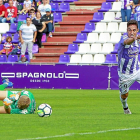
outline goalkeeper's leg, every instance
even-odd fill
[[[5,110],[4,106],[0,106],[0,114],[7,114],[6,110]]]
[[[4,100],[7,96],[7,91],[0,91],[0,100]]]
[[[0,91],[2,91],[9,86],[7,84],[3,84],[1,85],[0,86]]]

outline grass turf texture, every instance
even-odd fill
[[[51,105],[53,111],[51,116],[47,118],[38,117],[38,114],[24,115],[20,115],[12,114],[14,115],[2,114],[0,116],[0,139],[5,140],[12,140],[33,138],[34,139],[38,137],[46,137],[58,135],[62,135],[70,133],[75,133],[74,135],[65,137],[46,138],[46,139],[57,140],[107,140],[138,140],[140,136],[140,130],[131,130],[111,132],[99,133],[95,133],[100,131],[116,129],[133,128],[140,127],[140,96],[139,91],[130,91],[130,94],[128,100],[129,107],[133,115],[124,115],[123,112],[121,103],[119,99],[119,91],[89,90],[30,90],[34,95],[36,100],[37,106],[43,103],[47,103]],[[76,134],[79,133],[85,133],[88,132],[95,132],[94,134],[82,135]]]

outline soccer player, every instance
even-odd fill
[[[132,84],[136,81],[139,83],[140,83],[140,73],[138,57],[139,51],[139,42],[140,36],[138,35],[137,34],[139,30],[137,21],[133,20],[130,20],[127,24],[127,34],[122,35],[121,39],[120,40],[118,46],[119,44],[118,51],[118,69],[119,81],[120,99],[122,103],[124,111],[124,114],[131,114],[131,112],[129,108],[128,107],[127,101],[129,89]]]
[[[7,87],[12,87],[13,85],[13,83],[8,80],[10,79],[3,79],[3,83],[4,84],[0,85],[0,100],[4,101],[3,102],[3,106],[0,106],[0,114],[4,114],[8,113],[9,114],[33,114],[35,110],[36,106],[35,100],[33,94],[31,92],[27,91],[2,91]]]

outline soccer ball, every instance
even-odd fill
[[[37,114],[41,117],[47,117],[51,115],[52,111],[52,109],[50,105],[46,104],[42,104],[38,106],[37,110]]]

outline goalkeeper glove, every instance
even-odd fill
[[[9,97],[9,98],[11,101],[15,101],[19,99],[19,95],[17,94],[11,94]]]
[[[6,97],[3,101],[3,104],[6,109],[9,109],[7,108],[12,107],[10,106],[13,102],[7,98]]]

